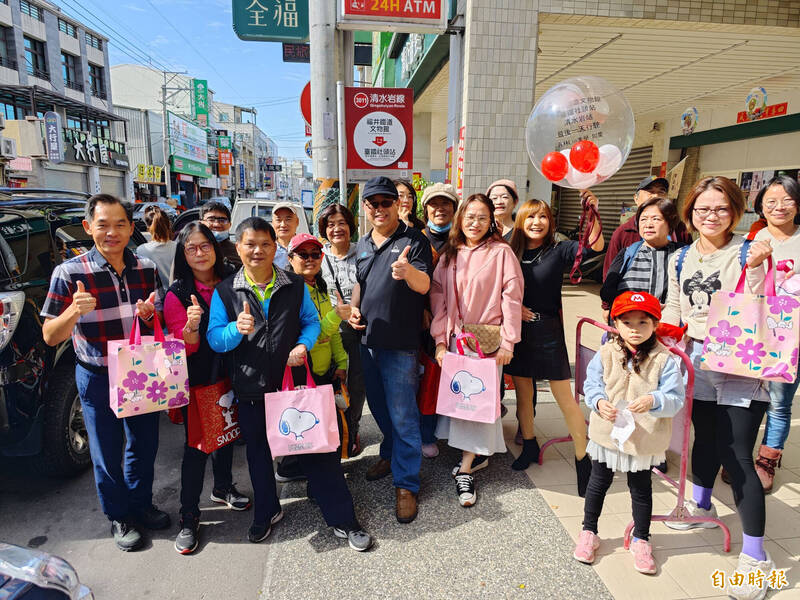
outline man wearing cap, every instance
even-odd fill
[[[367,480],[377,480],[392,472],[396,494],[396,519],[402,523],[410,523],[417,515],[417,495],[420,484],[421,449],[420,416],[416,402],[418,373],[417,350],[420,345],[425,297],[430,287],[432,264],[431,244],[421,232],[400,222],[397,189],[391,180],[385,177],[376,177],[366,182],[362,194],[364,211],[373,229],[357,243],[357,282],[353,292],[350,325],[363,332],[361,353],[368,401],[371,411],[384,436],[380,449],[380,460],[367,471]]]
[[[423,189],[422,204],[427,223],[424,232],[428,238],[436,254],[440,254],[449,236],[452,223],[458,204],[458,197],[453,185],[442,183],[435,183]]]
[[[277,238],[277,243],[275,257],[273,262],[278,268],[285,269],[288,267],[288,247],[297,230],[299,223],[299,219],[297,215],[294,211],[294,204],[287,202],[278,202],[273,206],[272,213],[272,222]]]
[[[641,239],[635,219],[635,214],[630,219],[619,226],[614,232],[609,243],[604,260],[603,273],[604,280],[614,259],[622,248],[626,248]],[[661,177],[649,176],[641,181],[634,196],[634,202],[637,207],[653,197],[667,197],[669,186],[668,180]],[[680,222],[673,233],[677,242],[681,246],[692,244],[692,239],[684,224]]]

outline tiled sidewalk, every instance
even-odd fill
[[[682,532],[670,530],[661,523],[654,523],[651,529],[655,557],[660,569],[656,576],[641,575],[632,568],[632,557],[621,547],[624,530],[631,518],[630,497],[624,478],[617,476],[607,497],[599,524],[599,535],[602,541],[596,561],[592,567],[617,600],[632,599],[727,598],[724,591],[712,585],[711,574],[718,569],[731,573],[736,567],[742,532],[730,488],[719,479],[714,489],[713,501],[721,518],[731,530],[731,553],[725,553],[722,548],[723,536],[721,529],[698,529]],[[795,439],[790,438],[783,456],[782,468],[778,469],[774,492],[767,496],[766,546],[778,568],[786,568],[789,586],[778,592],[771,592],[768,598],[785,599],[800,598],[800,467],[800,438],[795,433]],[[548,448],[542,466],[533,465],[526,471],[571,537],[576,540],[581,529],[583,502],[576,493],[573,445],[565,442]],[[595,286],[565,287],[565,322],[569,324],[566,334],[571,361],[574,353],[574,327],[581,316],[601,318]],[[536,431],[540,444],[550,438],[568,434],[563,418],[545,383],[540,383],[536,423]],[[677,489],[653,476],[654,512],[668,514],[676,505]],[[520,447],[513,443],[516,424],[511,409],[504,425],[509,450],[518,455]],[[668,455],[670,466],[669,475],[676,479],[680,461],[676,455]],[[584,344],[598,347],[599,332],[590,330]],[[800,423],[796,396],[793,429]],[[687,484],[687,495],[691,498],[691,484]]]

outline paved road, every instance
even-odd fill
[[[99,599],[136,599],[299,598],[311,600],[318,598],[503,598],[523,594],[532,598],[611,598],[594,571],[576,564],[571,557],[572,542],[526,475],[510,470],[511,454],[493,457],[489,468],[477,473],[479,503],[471,509],[460,508],[449,472],[459,455],[443,444],[440,458],[424,461],[420,516],[412,525],[399,525],[394,518],[394,495],[389,478],[368,484],[363,474],[375,458],[379,433],[371,417],[366,415],[362,435],[368,447],[363,455],[344,464],[361,522],[379,540],[371,553],[355,554],[326,527],[317,508],[305,496],[305,483],[295,482],[282,487],[285,516],[267,542],[253,546],[245,538],[251,514],[216,509],[210,501],[203,501],[202,540],[197,553],[181,557],[173,549],[175,527],[152,534],[144,551],[128,554],[116,550],[97,500],[90,471],[73,480],[48,480],[30,475],[21,465],[7,465],[0,470],[0,540],[37,547],[69,559]],[[155,491],[155,503],[175,516],[178,506],[179,470],[183,429],[163,419]],[[243,491],[250,489],[242,447],[236,447],[235,478]]]

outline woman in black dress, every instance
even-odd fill
[[[586,456],[587,431],[584,416],[574,399],[570,385],[570,369],[561,316],[561,292],[564,271],[573,264],[578,248],[578,241],[554,242],[555,225],[549,206],[540,200],[530,200],[520,206],[510,243],[521,263],[525,284],[522,312],[522,340],[515,346],[513,359],[504,371],[513,378],[517,400],[517,414],[523,438],[522,455],[530,462],[538,461],[539,447],[534,434],[534,411],[536,391],[536,380],[548,379],[553,394],[563,414],[574,443],[579,496],[584,496],[591,468],[591,460]],[[603,249],[605,243],[601,235],[591,249],[584,249],[584,256]],[[588,191],[582,191],[582,197],[596,206],[597,198]],[[596,223],[591,235],[598,235],[600,224]]]

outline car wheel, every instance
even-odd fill
[[[54,476],[69,476],[82,472],[91,464],[88,435],[86,429],[72,365],[62,365],[56,369],[50,380],[45,401],[45,414],[43,428],[43,447],[38,466],[42,472]]]

